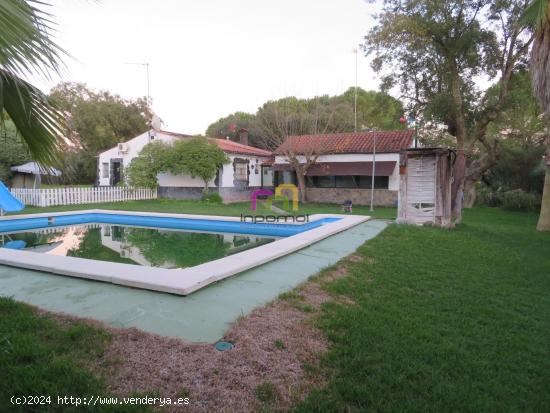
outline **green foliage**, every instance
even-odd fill
[[[544,171],[542,157],[545,149],[543,146],[518,139],[505,140],[500,147],[500,156],[493,167],[484,175],[484,182],[490,185],[493,190],[506,191],[520,189],[526,192],[542,193],[544,181]]]
[[[279,339],[276,339],[274,343],[275,347],[279,350],[284,350],[286,347],[283,341]]]
[[[478,190],[478,195],[476,199],[476,204],[492,207],[501,207],[506,210],[512,211],[535,212],[540,211],[542,201],[542,197],[540,193],[528,193],[521,190],[501,191],[495,191],[487,187],[483,187]]]
[[[67,256],[69,256],[97,260],[137,265],[137,263],[129,259],[120,256],[120,254],[105,246],[102,242],[100,228],[91,228],[87,230],[78,246],[67,251]]]
[[[0,132],[4,127],[4,123],[8,118],[12,121],[34,159],[50,166],[59,163],[61,139],[64,124],[62,114],[40,90],[22,78],[27,75],[39,73],[45,75],[59,72],[61,57],[64,53],[49,36],[53,26],[52,17],[44,8],[47,2],[32,0],[3,0],[0,4],[0,62]]]
[[[357,102],[358,128],[363,129],[394,130],[404,129],[406,126],[398,121],[403,116],[404,110],[402,103],[386,93],[374,91],[368,91],[358,88],[357,95]],[[341,97],[352,106],[354,102],[355,87],[350,87]]]
[[[0,135],[0,147],[2,148],[0,152],[0,181],[7,182],[12,177],[12,173],[9,167],[22,164],[31,160],[27,146],[18,134],[14,125],[10,122],[5,122],[4,131]]]
[[[135,228],[126,228],[125,235],[126,241],[134,247],[138,248],[141,254],[154,266],[172,265],[178,268],[185,268],[190,267],[224,257],[229,249],[230,244],[224,242],[223,236],[215,234],[197,233],[188,232],[190,233],[167,231],[153,231],[149,229]]]
[[[206,136],[224,139],[229,136],[231,140],[239,142],[238,130],[242,128],[249,130],[249,144],[253,146],[258,146],[258,138],[255,134],[254,125],[255,115],[243,112],[236,112],[225,117],[221,118],[217,121],[209,125],[206,131]]]
[[[377,23],[365,37],[364,50],[373,57],[373,68],[383,76],[387,88],[397,86],[406,100],[408,109],[427,123],[433,122],[445,125],[451,135],[458,136],[462,140],[476,140],[472,133],[477,127],[482,133],[486,120],[483,116],[491,113],[491,119],[500,109],[497,100],[502,104],[507,95],[493,99],[474,80],[477,75],[492,79],[508,79],[500,72],[509,69],[512,73],[525,67],[528,37],[518,29],[517,20],[525,6],[525,0],[492,1],[488,0],[475,1],[441,0],[436,1],[396,0],[385,0],[382,13],[377,16]],[[506,69],[502,62],[510,62],[510,67]]]
[[[519,24],[524,25],[536,30],[540,30],[544,24],[548,24],[548,10],[549,4],[548,0],[533,0],[529,6],[524,12],[519,20]]]
[[[503,196],[502,207],[507,210],[514,211],[536,212],[540,211],[541,203],[542,198],[540,194],[536,194],[526,193],[520,190],[510,191],[504,193]]]
[[[229,133],[229,125],[236,125],[238,129],[243,127],[249,130],[249,144],[272,150],[279,146],[287,136],[305,134],[347,132],[352,132],[354,128],[354,104],[355,88],[349,88],[346,92],[340,95],[332,96],[325,95],[307,99],[300,99],[292,96],[266,102],[253,114],[239,112],[220,119],[209,126],[206,132],[208,136],[229,137],[233,140],[238,141],[237,133]],[[403,113],[403,107],[400,102],[387,94],[373,91],[368,91],[358,88],[357,93],[358,97],[357,102],[358,128],[399,129],[405,127],[398,122]]]
[[[169,165],[172,148],[162,142],[153,142],[146,145],[141,151],[138,156],[133,159],[130,164],[125,169],[125,181],[129,186],[138,187],[156,188],[158,184],[157,178],[158,174],[167,170]]]
[[[221,196],[220,196],[218,192],[204,192],[201,197],[201,201],[208,203],[217,204],[222,204],[223,200]]]
[[[93,91],[81,83],[61,83],[52,89],[50,96],[67,115],[67,125],[64,135],[73,142],[74,146],[68,151],[74,155],[66,157],[64,171],[68,177],[78,176],[79,180],[73,179],[71,183],[78,183],[93,182],[96,177],[96,158],[97,153],[113,147],[119,143],[126,141],[142,133],[148,129],[148,122],[151,117],[151,113],[144,98],[133,100],[125,99],[106,91]],[[73,164],[74,160],[78,164]]]
[[[5,406],[2,411],[17,412],[38,411],[47,413],[60,412],[138,412],[151,411],[147,406],[112,405],[106,406],[97,405],[63,406],[57,404],[57,395],[63,396],[86,397],[92,395],[109,396],[106,384],[95,372],[85,367],[97,363],[97,359],[102,357],[110,339],[109,334],[105,331],[80,322],[58,322],[49,316],[43,314],[39,315],[29,306],[14,301],[8,298],[0,298],[0,370],[3,377],[8,379],[0,380],[0,398]],[[33,395],[51,396],[51,403],[32,408],[28,405],[8,405],[12,396],[31,396]]]
[[[268,404],[272,404],[276,403],[280,396],[275,386],[270,382],[263,382],[254,389],[254,393],[258,400],[262,402]]]
[[[220,166],[229,162],[229,160],[223,151],[216,145],[211,143],[205,138],[200,135],[190,139],[179,140],[175,142],[169,152],[169,163],[166,170],[175,175],[189,175],[194,178],[197,177],[204,181],[204,192],[208,192],[208,188],[209,182],[213,180]]]

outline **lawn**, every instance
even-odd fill
[[[244,202],[228,204],[209,203],[204,201],[182,200],[158,199],[154,200],[147,200],[81,205],[76,205],[58,206],[45,208],[33,207],[28,207],[18,214],[79,210],[88,209],[103,209],[137,211],[215,215],[226,216],[240,216],[240,214],[251,214],[254,212],[250,210],[250,202]],[[397,214],[397,209],[390,207],[378,207],[371,213],[368,206],[354,206],[353,210],[353,214],[364,215],[369,215],[376,218],[391,219],[395,219]],[[296,214],[337,213],[342,213],[340,205],[334,204],[328,204],[308,203],[306,204],[300,204],[300,209]],[[274,214],[274,212],[268,210],[259,202],[257,213],[264,214]]]
[[[313,392],[295,408],[296,412],[330,412],[389,411],[395,412],[446,411],[550,411],[550,238],[550,234],[535,232],[536,215],[484,208],[465,211],[465,223],[452,231],[433,228],[392,225],[376,238],[360,247],[357,254],[364,259],[348,261],[348,276],[328,284],[328,292],[346,295],[349,299],[325,304],[316,322],[331,342],[330,350],[323,358],[322,369],[328,377],[328,386]],[[109,341],[109,333],[78,323],[59,323],[47,317],[36,316],[28,306],[5,299],[0,299],[0,375],[10,379],[0,381],[0,405],[7,406],[6,398],[13,394],[106,394],[104,380],[87,369],[89,361],[101,355]],[[223,206],[192,202],[158,200],[87,206],[118,209],[238,215],[249,206],[245,203]],[[304,207],[307,212],[338,212],[338,206],[311,205]],[[376,216],[389,218],[396,211],[391,209],[378,209]],[[49,210],[71,210],[75,207],[62,207]],[[354,212],[361,213],[367,209],[356,208]]]
[[[0,412],[27,412],[32,411],[51,412],[128,412],[151,411],[146,408],[124,405],[109,406],[59,405],[57,397],[69,396],[82,397],[98,396],[105,397],[109,396],[103,379],[98,377],[86,367],[95,358],[100,357],[109,340],[109,333],[80,323],[61,323],[48,317],[37,316],[32,308],[24,304],[18,303],[6,298],[0,298],[0,378]],[[32,399],[35,405],[12,404],[10,400],[12,396],[50,396],[50,400],[46,399]]]
[[[393,412],[492,411],[499,412],[550,411],[550,234],[535,232],[536,215],[506,212],[496,209],[476,209],[465,212],[465,223],[453,231],[393,225],[377,238],[361,247],[358,252],[365,259],[350,266],[349,276],[329,285],[329,291],[347,295],[356,305],[326,305],[318,323],[333,344],[324,361],[324,365],[331,378],[328,387],[314,392],[297,408],[297,412],[337,412],[378,411]]]

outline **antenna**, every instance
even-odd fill
[[[131,65],[144,66],[145,66],[146,70],[147,90],[147,104],[149,108],[151,106],[150,93],[150,84],[149,67],[149,63],[147,62],[127,62],[123,64]]]

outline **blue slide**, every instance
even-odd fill
[[[0,181],[0,209],[6,212],[14,212],[19,211],[25,208],[25,205],[19,200],[13,196],[5,185]]]

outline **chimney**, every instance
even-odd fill
[[[244,128],[242,128],[238,131],[239,141],[240,143],[244,145],[248,145],[248,130]]]

